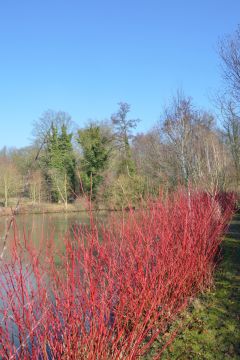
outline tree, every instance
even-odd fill
[[[29,178],[29,196],[33,203],[34,205],[37,201],[40,204],[43,199],[44,195],[44,180],[43,175],[40,169],[33,171],[31,171]]]
[[[120,154],[120,158],[119,173],[127,174],[131,176],[135,172],[135,167],[134,162],[132,158],[130,143],[130,139],[132,138],[132,129],[136,128],[139,119],[128,119],[128,114],[130,111],[130,104],[123,102],[119,102],[119,108],[118,112],[112,115],[111,119],[114,129],[114,134],[117,148]]]
[[[9,198],[18,195],[23,189],[23,184],[21,175],[19,173],[11,160],[6,156],[4,156],[0,158],[0,195],[3,199],[4,201],[4,205],[6,208],[9,204]]]
[[[51,197],[51,200],[55,202],[63,201],[66,208],[69,197],[74,194],[75,190],[75,168],[76,164],[71,141],[73,135],[67,133],[66,125],[62,125],[60,134],[57,128],[52,124],[50,130],[47,135],[46,140],[46,147],[42,161],[43,167],[48,184]]]
[[[158,155],[161,162],[163,172],[173,185],[181,183],[187,186],[190,184],[212,192],[219,188],[226,188],[226,169],[228,165],[226,149],[219,133],[215,127],[215,121],[213,116],[209,113],[197,110],[193,107],[192,99],[184,96],[183,92],[178,92],[170,104],[165,110],[162,121],[158,127],[162,133],[161,140],[162,142],[161,151]]]
[[[182,92],[178,91],[176,96],[172,100],[171,104],[165,109],[162,124],[162,131],[164,136],[167,143],[171,145],[171,149],[175,157],[177,166],[179,170],[179,180],[183,182],[183,184],[188,185],[192,170],[191,161],[192,161],[193,131],[194,125],[196,118],[196,113],[193,107],[191,98],[185,96]]]
[[[81,172],[81,178],[83,187],[85,191],[92,194],[93,198],[97,197],[96,196],[98,187],[99,187],[103,180],[103,171],[107,168],[111,151],[110,143],[110,139],[103,132],[100,126],[96,124],[92,123],[90,125],[83,129],[78,130],[78,134],[77,141],[81,148],[82,154],[80,162]]]
[[[69,197],[72,191],[70,184],[70,182],[66,171],[63,171],[59,168],[50,168],[48,172],[51,181],[52,199],[56,202],[61,202],[64,204],[65,210],[67,210]]]
[[[193,146],[192,151],[193,155],[192,164],[192,175],[191,180],[192,184],[202,188],[213,193],[217,190],[226,190],[227,182],[227,178],[226,174],[228,173],[229,159],[227,149],[222,138],[221,134],[215,126],[215,122],[213,116],[207,112],[202,113],[200,112],[194,126],[193,137]]]
[[[72,140],[72,133],[68,134],[66,125],[62,125],[61,129],[61,133],[59,137],[59,146],[61,154],[63,165],[63,167],[67,176],[69,184],[72,190],[72,192],[75,192],[75,181],[76,161],[75,156],[73,151]]]
[[[240,183],[240,27],[239,25],[233,35],[227,36],[220,41],[219,46],[219,53],[222,65],[222,73],[225,84],[225,88],[222,94],[218,96],[217,100],[221,111],[223,122],[223,132],[225,136],[226,142],[230,149],[234,166],[237,187]]]
[[[237,110],[235,104],[230,101],[224,106],[222,110],[223,120],[223,127],[226,140],[227,143],[230,149],[234,165],[235,170],[235,174],[237,185],[239,185],[240,183],[240,117],[237,112]]]
[[[226,84],[228,92],[235,100],[240,101],[240,24],[232,36],[227,36],[220,41],[219,46],[219,53],[222,63],[222,74]]]
[[[74,125],[70,115],[63,111],[46,110],[38,120],[33,123],[33,129],[32,133],[34,138],[34,142],[35,142],[41,146],[42,144],[46,144],[46,140],[50,130],[52,126],[60,133],[63,125],[66,128],[67,132],[71,133]]]
[[[132,152],[134,161],[135,161],[137,174],[141,176],[145,179],[147,192],[150,193],[159,193],[159,187],[164,184],[165,188],[167,184],[166,181],[170,179],[170,175],[169,170],[173,171],[169,169],[167,160],[170,154],[168,150],[168,146],[162,142],[161,137],[161,133],[156,125],[153,129],[146,133],[138,134],[134,137],[133,142]]]

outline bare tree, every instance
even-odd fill
[[[162,131],[162,142],[165,147],[162,147],[162,152],[158,154],[160,160],[165,172],[166,176],[171,183],[181,183],[188,187],[188,184],[202,187],[212,192],[218,188],[222,188],[226,187],[226,177],[225,175],[228,164],[226,148],[219,133],[215,127],[215,121],[213,115],[209,113],[197,110],[193,106],[191,98],[185,97],[182,92],[178,92],[170,104],[165,110],[162,121],[159,125],[160,131]]]
[[[154,129],[145,134],[143,133],[136,135],[133,141],[133,157],[135,161],[137,168],[138,172],[142,174],[142,175],[146,175],[153,178],[159,178],[161,173],[162,165],[162,156],[159,155],[163,152],[163,145],[160,140],[158,132]]]
[[[0,196],[3,198],[4,202],[4,206],[6,207],[9,205],[9,201],[10,197],[16,196],[22,191],[23,185],[22,178],[13,162],[7,157],[5,156],[0,158]]]
[[[229,164],[229,155],[226,147],[219,132],[211,123],[212,116],[208,115],[210,119],[209,125],[202,121],[201,114],[194,127],[193,136],[194,136],[192,152],[193,155],[192,170],[193,168],[191,182],[195,185],[213,193],[217,189],[226,189],[227,183],[227,168]],[[207,114],[203,114],[206,120]]]
[[[221,111],[223,122],[223,132],[225,136],[226,142],[229,147],[231,153],[235,171],[235,175],[237,186],[240,184],[240,27],[239,25],[233,34],[222,39],[219,43],[219,53],[222,65],[222,73],[225,84],[225,88],[222,95],[218,95],[217,100]]]
[[[132,129],[136,128],[139,119],[129,119],[128,114],[130,111],[130,104],[123,102],[119,102],[119,108],[118,112],[112,115],[111,119],[114,129],[114,134],[116,145],[118,149],[121,156],[120,167],[120,172],[125,172],[130,176],[134,171],[134,167],[132,159],[130,144],[130,139],[132,139]]]
[[[221,112],[223,120],[222,124],[223,126],[223,132],[225,137],[226,143],[229,147],[231,154],[234,166],[235,171],[235,175],[237,186],[240,184],[240,119],[239,110],[234,100],[222,98],[219,102],[221,106]]]
[[[172,100],[171,104],[165,109],[162,122],[162,131],[165,138],[165,142],[171,145],[171,149],[175,156],[176,162],[178,166],[179,170],[180,180],[182,179],[183,183],[187,186],[192,170],[192,163],[191,165],[192,157],[193,133],[194,125],[196,118],[196,113],[193,107],[191,98],[187,97],[186,98],[182,91],[178,91],[176,96]]]
[[[162,132],[160,126],[156,126],[146,134],[137,134],[133,140],[133,157],[136,164],[137,169],[137,173],[144,177],[146,182],[147,191],[151,193],[154,192],[158,192],[160,186],[164,186],[165,189],[172,186],[176,178],[176,170],[174,167],[175,162],[172,160],[173,154],[172,150],[169,144],[163,142],[162,137]]]
[[[69,114],[63,111],[46,110],[38,120],[33,123],[33,129],[32,133],[34,138],[34,142],[36,142],[40,144],[44,143],[46,137],[52,126],[58,130],[60,132],[62,127],[65,126],[68,131],[69,132],[74,126],[74,124]]]
[[[222,71],[223,77],[225,81],[230,94],[235,100],[240,101],[240,24],[233,35],[227,36],[219,42],[219,54],[222,61]]]
[[[31,199],[33,203],[34,204],[38,202],[40,204],[43,199],[44,195],[44,178],[42,173],[39,169],[32,172],[31,173],[29,177],[29,194]]]
[[[52,184],[52,188],[58,193],[59,197],[59,202],[63,202],[66,211],[67,211],[68,205],[68,199],[72,189],[66,172],[54,168],[49,170],[50,180],[51,178]]]

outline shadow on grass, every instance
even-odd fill
[[[176,339],[172,345],[164,352],[162,359],[179,359],[177,360],[198,359],[206,360],[215,359],[240,359],[240,214],[236,214],[229,228],[227,236],[222,245],[222,260],[216,272],[215,279],[215,287],[210,291],[194,301],[188,312],[184,315],[186,323],[189,324]]]

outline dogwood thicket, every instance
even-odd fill
[[[175,333],[167,337],[170,327],[181,312],[197,294],[203,291],[212,284],[214,268],[218,259],[222,237],[234,211],[235,201],[234,194],[224,193],[213,196],[202,192],[187,193],[180,190],[166,198],[161,196],[144,204],[137,210],[129,208],[123,216],[111,215],[104,225],[96,224],[91,216],[91,226],[75,226],[65,237],[64,249],[56,250],[53,241],[43,242],[41,252],[35,248],[30,238],[25,235],[25,241],[20,241],[17,228],[11,248],[11,255],[2,260],[0,266],[0,358],[5,359],[130,359],[142,358],[150,349],[156,339],[158,339],[158,350],[155,355],[158,359],[166,347],[174,340]]]

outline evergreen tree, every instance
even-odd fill
[[[109,145],[109,140],[101,131],[100,127],[96,125],[91,124],[88,128],[82,129],[78,131],[78,136],[77,140],[80,145],[82,150],[81,169],[82,170],[81,175],[84,191],[91,192],[93,198],[95,197],[97,192],[98,186],[102,183],[103,179],[102,173],[106,168],[108,163],[110,152]]]
[[[47,136],[47,143],[44,160],[45,172],[50,194],[52,202],[56,202],[63,201],[67,205],[68,200],[70,196],[75,190],[75,159],[74,155],[71,140],[73,135],[67,133],[67,129],[64,124],[61,129],[61,133],[59,134],[57,127],[52,124],[49,132]]]
[[[75,176],[76,162],[73,150],[72,142],[72,134],[67,134],[67,129],[65,125],[63,125],[61,129],[61,134],[59,137],[59,146],[61,153],[63,164],[63,166],[67,174],[69,182],[71,186],[72,191],[75,191]]]

